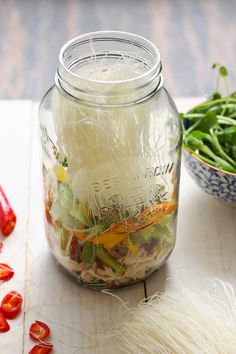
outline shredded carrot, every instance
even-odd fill
[[[116,224],[109,230],[113,232],[114,233],[127,233],[134,232],[144,227],[154,223],[158,222],[162,216],[171,214],[176,208],[176,203],[172,202],[167,202],[160,204],[150,207],[146,209],[139,215],[138,220],[140,221],[134,221],[130,218],[125,219],[121,221],[120,221]]]
[[[167,215],[171,214],[176,208],[176,203],[172,202],[164,202],[166,203],[158,204],[156,205],[145,209],[140,215],[141,219],[142,219],[150,215],[159,214],[160,216]]]
[[[84,233],[77,231],[73,231],[72,236],[79,238],[81,240],[87,239],[86,238],[88,235]]]
[[[127,233],[132,232],[140,228],[140,222],[134,221],[130,218],[126,219],[125,219],[119,222],[112,227],[111,230],[116,233]]]

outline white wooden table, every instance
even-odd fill
[[[14,279],[0,285],[0,298],[13,289],[18,291],[24,296],[24,307],[22,313],[16,320],[10,321],[11,331],[0,335],[0,354],[26,354],[33,345],[28,336],[30,323],[37,319],[46,322],[51,327],[52,335],[50,340],[54,345],[56,354],[68,354],[79,353],[86,354],[107,353],[111,354],[119,352],[115,349],[115,341],[110,340],[99,348],[102,336],[109,332],[119,316],[120,301],[109,295],[82,288],[76,285],[61,272],[50,255],[45,238],[43,224],[42,197],[40,174],[40,152],[37,131],[37,104],[30,101],[1,101],[0,106],[0,145],[1,157],[0,180],[16,212],[18,219],[14,233],[4,241],[4,248],[0,256],[1,262],[7,263],[15,269]],[[207,278],[218,277],[231,282],[236,288],[236,209],[230,208],[203,193],[194,183],[182,167],[177,243],[173,253],[165,266],[145,283],[147,295],[175,286],[190,284],[204,285]],[[145,295],[144,283],[141,283],[131,288],[114,292],[131,306],[135,306]],[[186,110],[198,101],[197,99],[180,99],[175,101],[181,111]]]

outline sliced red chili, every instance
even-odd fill
[[[0,281],[7,281],[11,279],[12,278],[14,274],[14,270],[8,265],[4,263],[0,263]]]
[[[50,334],[50,329],[47,324],[44,323],[36,320],[33,324],[31,324],[29,333],[31,338],[34,340],[41,341],[47,338]]]
[[[2,233],[2,235],[6,237],[7,236],[12,232],[15,226],[16,222],[16,216],[4,192],[1,186],[0,187],[0,229]]]
[[[31,349],[29,353],[30,354],[48,354],[53,350],[53,346],[52,344],[42,343],[43,344],[38,344]]]
[[[4,314],[0,311],[0,332],[6,332],[10,330],[10,327],[6,319],[5,318]]]
[[[2,300],[1,305],[1,309],[3,313],[6,318],[11,319],[15,318],[19,313],[21,309],[23,301],[23,299],[21,295],[18,292],[14,291],[10,291]]]

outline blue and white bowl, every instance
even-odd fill
[[[236,174],[220,170],[212,166],[198,158],[194,153],[187,149],[183,147],[183,153],[184,163],[188,172],[193,179],[200,188],[207,193],[220,200],[232,206],[236,206]]]

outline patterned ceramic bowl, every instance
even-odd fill
[[[236,206],[236,174],[228,172],[223,171],[212,166],[203,161],[190,151],[185,148],[183,148],[184,163],[190,175],[200,188],[207,193],[228,204],[232,206]]]

